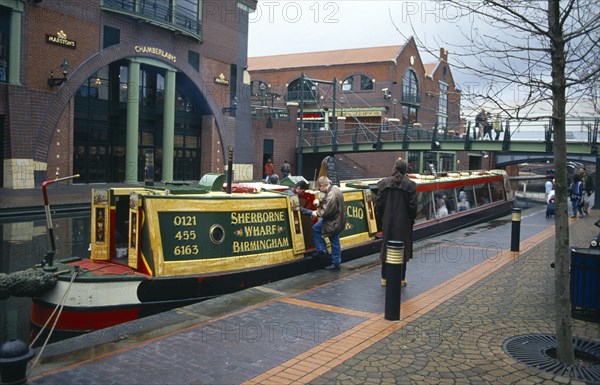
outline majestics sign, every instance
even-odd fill
[[[71,40],[67,39],[67,35],[61,29],[56,35],[52,35],[46,34],[46,43],[51,44],[58,45],[60,46],[69,48],[74,49],[76,48],[76,41]]]

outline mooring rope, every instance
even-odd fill
[[[57,313],[52,326],[47,336],[34,361],[28,371],[28,376],[38,362],[53,333],[62,312],[68,294],[70,290],[75,279],[79,272],[79,268],[76,266],[72,274],[72,276],[68,286],[60,301],[57,305],[40,330],[29,346],[31,349],[37,340],[43,333],[48,324],[53,317]]]

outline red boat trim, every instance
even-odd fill
[[[105,328],[133,320],[140,318],[140,306],[124,308],[109,308],[79,309],[75,310],[64,308],[56,325],[56,330],[67,331],[85,332]],[[40,329],[51,315],[55,306],[37,300],[33,300],[31,315],[31,322]],[[50,328],[54,321],[54,317],[48,324]]]

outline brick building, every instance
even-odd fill
[[[403,45],[254,57],[248,59],[251,80],[251,95],[254,117],[255,159],[273,158],[274,163],[280,164],[285,160],[292,161],[293,173],[298,172],[299,160],[296,160],[296,145],[300,138],[298,129],[301,123],[303,139],[318,131],[325,141],[333,135],[338,142],[351,140],[350,136],[360,131],[361,135],[374,135],[383,124],[384,139],[391,140],[393,133],[406,126],[453,135],[461,133],[460,110],[461,95],[455,84],[446,51],[441,48],[436,62],[424,63],[412,37]],[[409,154],[380,152],[356,154],[335,154],[344,166],[356,170],[356,176],[387,176],[397,156],[406,157],[415,171],[422,169],[426,163],[434,163],[439,171],[455,169],[456,154],[439,152]],[[309,170],[303,169],[301,173],[312,180],[314,161]]]
[[[151,179],[159,181],[197,180],[206,172],[223,172],[228,148],[235,147],[236,170],[245,170],[244,179],[252,179],[253,152],[245,139],[251,135],[249,99],[242,97],[248,84],[244,83],[247,60],[248,14],[256,8],[257,0],[187,0],[150,2],[142,0],[92,0],[88,1],[0,0],[0,157],[3,161],[1,187],[15,189],[39,186],[44,179],[79,173],[78,183],[113,182],[139,183]]]

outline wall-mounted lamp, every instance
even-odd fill
[[[234,97],[231,101],[230,107],[227,108],[227,107],[222,108],[222,113],[226,113],[228,112],[233,116],[235,116],[235,113],[237,109],[238,99],[237,97]]]
[[[61,85],[66,82],[68,72],[69,64],[66,58],[60,66],[63,77],[64,78],[54,78],[54,75],[52,71],[50,73],[50,77],[48,80],[48,86],[51,87],[57,86]]]

